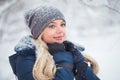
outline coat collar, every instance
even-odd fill
[[[14,49],[16,53],[21,53],[25,54],[27,51],[27,54],[29,50],[29,52],[34,51],[34,53],[36,49],[35,46],[35,40],[30,36],[25,36],[27,37],[23,37],[18,43],[15,47]]]
[[[35,53],[36,48],[35,47],[35,40],[30,36],[25,36],[27,37],[23,37],[18,43],[15,47],[14,49],[16,53],[21,53],[25,54],[29,52],[30,54],[31,52],[31,51]],[[86,49],[84,47],[80,45],[77,45],[75,46],[78,50],[83,51]]]

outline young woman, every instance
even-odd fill
[[[98,65],[88,57],[80,53],[85,49],[79,46],[80,47],[78,47],[71,42],[66,40],[66,22],[63,14],[56,8],[52,6],[44,5],[43,5],[31,10],[30,10],[26,13],[25,18],[26,22],[31,31],[32,36],[27,36],[20,40],[20,42],[15,46],[15,50],[16,54],[11,55],[9,58],[10,63],[12,67],[12,69],[15,75],[17,76],[18,80],[75,80],[100,80],[96,75],[96,74],[98,71]],[[88,66],[87,62],[90,62],[91,66]]]

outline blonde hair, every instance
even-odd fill
[[[48,48],[46,44],[42,39],[41,36],[43,35],[41,34],[36,41],[36,47],[37,51],[36,49],[37,53],[36,51],[37,56],[36,54],[36,59],[33,69],[33,76],[35,80],[52,80],[54,77],[56,70],[55,61],[54,63],[53,56],[48,52]]]
[[[98,74],[99,70],[99,66],[96,60],[87,54],[86,53],[82,53],[82,54],[85,58],[85,61],[90,63],[90,65],[92,68],[94,73],[97,74]]]
[[[45,42],[43,41],[41,36],[43,35],[41,34],[36,41],[36,47],[37,51],[36,49],[37,53],[36,51],[37,56],[36,54],[36,59],[33,69],[33,76],[35,80],[53,80],[54,78],[55,73],[56,71],[56,67],[55,63],[53,59],[53,56],[48,52],[48,48]],[[96,61],[91,57],[84,53],[82,53],[85,58],[85,61],[89,62],[91,65],[90,65],[92,68],[94,73],[97,74],[99,71],[99,67]]]

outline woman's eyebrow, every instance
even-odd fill
[[[54,22],[49,22],[52,23],[56,23]]]
[[[52,23],[56,24],[56,22],[52,21],[54,22],[50,22],[50,25]],[[60,23],[65,23],[65,21],[61,21]]]
[[[60,22],[63,23],[67,23],[64,21]]]
[[[54,22],[50,22],[50,24],[57,24]]]

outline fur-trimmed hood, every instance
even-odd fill
[[[23,37],[18,43],[15,47],[14,50],[16,53],[26,54],[29,53],[35,53],[36,48],[35,47],[35,40],[30,36],[25,36],[27,37]]]
[[[15,47],[14,49],[16,53],[27,54],[25,53],[31,52],[29,53],[34,52],[35,52],[36,49],[35,44],[35,40],[30,36],[25,36],[27,37],[23,37],[18,43]],[[75,47],[81,51],[84,51],[86,49],[80,45]]]

